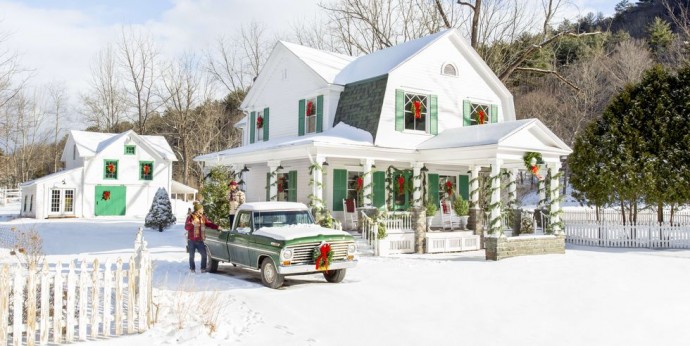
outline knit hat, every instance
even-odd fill
[[[193,207],[195,212],[199,211],[199,210],[203,209],[203,205],[201,203],[195,202],[194,201]]]
[[[236,181],[231,181],[229,184],[229,186],[236,186],[238,185]]]

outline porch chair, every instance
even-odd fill
[[[443,229],[448,229],[448,228],[452,231],[455,227],[460,228],[461,226],[461,221],[459,216],[455,212],[452,207],[452,205],[450,201],[444,199],[440,202],[441,206],[441,215],[442,225]]]
[[[345,215],[343,226],[349,224],[351,230],[357,230],[358,220],[356,209],[356,199],[343,199],[343,203],[344,217]]]

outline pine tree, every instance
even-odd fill
[[[213,222],[223,228],[227,228],[230,226],[228,217],[229,213],[229,206],[227,198],[228,190],[228,183],[234,179],[233,172],[222,166],[212,167],[206,178],[201,192],[205,215]]]
[[[163,188],[159,188],[154,197],[150,210],[145,219],[145,227],[152,228],[158,228],[159,232],[160,232],[176,223],[176,217],[173,215],[171,203],[167,191]]]

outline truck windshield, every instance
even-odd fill
[[[313,224],[314,222],[310,213],[305,210],[300,211],[276,211],[254,212],[254,223],[255,229],[259,229],[263,227],[281,227],[300,224]]]

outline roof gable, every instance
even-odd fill
[[[77,149],[78,157],[93,157],[121,139],[128,136],[152,154],[161,158],[173,161],[177,161],[176,157],[166,139],[162,136],[142,136],[137,134],[131,130],[118,134],[93,132],[73,130],[69,133]],[[67,151],[69,148],[65,148]]]
[[[355,57],[316,49],[296,44],[283,41],[280,41],[280,43],[315,72],[328,83],[334,83],[336,75],[342,71],[346,66],[356,59]]]

